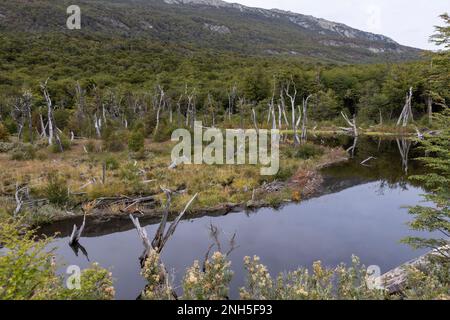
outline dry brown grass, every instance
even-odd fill
[[[134,196],[156,194],[160,193],[159,185],[175,190],[185,190],[183,194],[173,197],[172,210],[180,210],[194,193],[200,192],[197,200],[192,209],[209,208],[225,203],[230,204],[246,203],[251,200],[253,191],[265,182],[269,183],[277,178],[287,180],[297,171],[296,178],[300,172],[312,172],[317,168],[344,156],[343,151],[338,149],[324,149],[325,153],[321,157],[306,160],[294,159],[282,156],[280,160],[280,167],[285,174],[278,177],[261,177],[259,166],[245,165],[234,166],[230,165],[182,165],[173,170],[168,170],[173,142],[155,143],[147,140],[145,146],[147,157],[142,160],[133,160],[128,152],[113,153],[105,152],[96,152],[86,153],[83,148],[89,140],[78,140],[71,149],[61,153],[55,154],[44,148],[41,152],[45,152],[45,160],[13,161],[8,154],[0,154],[0,195],[11,197],[14,194],[16,183],[27,184],[35,196],[42,196],[47,182],[47,176],[49,172],[56,172],[66,180],[70,192],[79,194],[76,197],[77,202],[88,202],[100,197],[123,196]],[[106,171],[106,183],[102,184],[102,162],[109,158],[114,158],[119,168]],[[279,193],[278,198],[292,198],[292,191]],[[296,188],[311,188],[309,181],[292,186]],[[110,209],[113,214],[121,212],[124,208],[117,206]],[[270,201],[277,202],[277,194],[266,196]],[[163,203],[163,195],[157,195]]]

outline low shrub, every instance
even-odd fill
[[[124,130],[117,130],[112,132],[108,130],[109,131],[105,131],[105,134],[103,139],[103,143],[104,149],[109,151],[112,152],[119,152],[125,150],[128,140],[128,132]]]
[[[51,146],[51,150],[53,153],[57,153],[61,152],[61,147],[62,145],[62,150],[65,151],[70,149],[71,145],[71,143],[67,136],[63,134],[59,134],[61,145],[60,145],[56,139],[56,137],[54,140],[52,145]]]
[[[317,156],[321,156],[324,152],[322,148],[313,144],[307,143],[308,144],[303,144],[297,147],[295,147],[289,148],[285,150],[285,154],[290,158],[304,159],[304,160],[312,158]]]
[[[14,143],[6,142],[0,142],[0,153],[3,153],[11,151],[14,147]]]
[[[170,140],[173,132],[177,128],[171,125],[167,124],[161,124],[156,132],[153,133],[153,140],[156,142],[164,142]]]
[[[109,170],[117,170],[119,167],[119,161],[113,156],[110,156],[106,157],[104,161],[105,161],[106,169]]]
[[[68,187],[66,180],[56,173],[49,173],[47,179],[48,180],[47,185],[45,189],[45,195],[49,202],[53,204],[61,206],[65,205],[69,202]]]
[[[0,253],[0,300],[64,300],[78,299],[82,300],[99,299],[113,299],[115,294],[112,284],[112,277],[111,273],[95,264],[81,272],[81,283],[80,290],[71,290],[66,287],[64,277],[58,275],[57,271],[59,267],[54,261],[54,253],[46,249],[53,238],[37,238],[35,232],[23,226],[23,221],[2,221],[0,225],[0,237],[4,249]]]
[[[34,159],[36,155],[36,151],[34,147],[30,144],[25,144],[19,143],[14,146],[14,147],[11,154],[11,159],[14,160],[21,161],[32,160]]]
[[[6,127],[1,123],[0,124],[0,141],[7,142],[9,141],[9,133]]]
[[[144,148],[145,137],[144,136],[144,130],[140,128],[136,128],[138,129],[133,130],[130,135],[128,141],[128,148],[132,151],[137,153],[138,152],[142,151]]]

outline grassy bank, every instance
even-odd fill
[[[195,193],[199,193],[199,197],[191,208],[192,212],[206,210],[219,210],[225,207],[242,206],[276,206],[287,200],[300,201],[314,193],[320,183],[320,175],[315,171],[322,166],[345,159],[345,151],[311,144],[295,147],[288,143],[280,146],[280,171],[274,176],[260,176],[260,165],[181,165],[172,170],[168,168],[171,162],[170,155],[174,143],[145,141],[145,149],[135,154],[127,150],[119,152],[105,152],[101,141],[83,139],[74,141],[69,149],[62,153],[55,153],[50,148],[38,147],[11,142],[10,151],[0,153],[0,167],[9,169],[0,171],[0,204],[3,209],[3,217],[11,216],[16,207],[15,192],[21,188],[27,188],[27,197],[23,199],[24,203],[18,215],[23,215],[30,224],[41,224],[85,213],[93,215],[126,215],[130,213],[159,214],[165,199],[160,186],[179,191],[172,199],[171,210],[175,212],[180,210]],[[151,203],[136,203],[114,199],[152,197]]]

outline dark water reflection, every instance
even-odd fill
[[[357,254],[365,265],[378,265],[383,272],[423,253],[398,242],[402,237],[421,234],[411,232],[406,224],[411,218],[403,206],[418,204],[421,200],[420,194],[424,192],[418,185],[412,186],[407,179],[396,140],[359,139],[352,161],[325,169],[326,195],[298,204],[287,205],[279,210],[263,209],[253,213],[232,213],[225,216],[192,218],[181,222],[176,232],[163,251],[162,259],[167,268],[175,273],[175,283],[179,285],[183,272],[194,260],[203,258],[211,242],[208,228],[211,223],[220,228],[223,245],[236,232],[237,249],[231,254],[232,266],[235,273],[232,284],[232,297],[237,297],[238,288],[244,284],[243,259],[244,255],[258,255],[269,268],[271,274],[294,269],[300,266],[309,266],[318,259],[327,265],[335,265],[341,262],[349,262],[352,254]],[[88,252],[90,260],[98,262],[112,271],[118,298],[134,299],[145,284],[139,273],[138,257],[142,252],[142,244],[127,219],[122,222],[105,223],[104,228],[96,226],[97,233],[92,231],[80,241]],[[58,238],[53,244],[67,264],[76,264],[83,268],[90,264],[82,253],[77,257],[67,243],[68,238]],[[346,138],[321,139],[322,143],[346,146],[354,142]],[[408,165],[409,174],[422,171],[417,162],[409,160]],[[150,235],[155,232],[157,225],[153,223],[145,227]],[[368,162],[369,166],[362,166],[360,162],[370,156],[378,158]],[[420,155],[412,144],[409,155],[413,157]]]

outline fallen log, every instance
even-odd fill
[[[446,247],[433,250],[424,255],[420,257],[407,262],[393,269],[382,275],[377,279],[377,283],[381,284],[381,287],[386,290],[390,294],[401,293],[404,289],[405,285],[407,281],[408,271],[409,268],[424,268],[430,263],[429,259],[434,256],[443,256],[445,251],[448,251],[450,247],[446,245]]]

